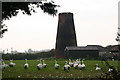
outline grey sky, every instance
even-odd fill
[[[59,10],[58,13],[65,12],[72,12],[74,15],[74,20],[77,38],[77,40],[78,46],[95,45],[100,45],[105,46],[110,45],[114,45],[118,44],[115,40],[118,30],[118,1],[120,1],[120,0],[73,0],[55,0],[55,3],[60,5],[61,7],[57,9]],[[5,22],[8,27],[8,31],[0,41],[0,49],[11,49],[11,47],[19,51],[23,51],[28,49],[31,48],[34,50],[50,49],[55,48],[56,37],[58,20],[58,14],[54,17],[47,14],[44,14],[40,9],[36,9],[38,13],[34,13],[32,16],[22,15],[20,12],[17,17],[14,17],[9,20],[10,21],[5,21]]]

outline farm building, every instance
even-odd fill
[[[99,57],[99,54],[102,48],[101,46],[95,45],[90,45],[86,46],[82,46],[80,47],[70,46],[65,48],[65,56],[68,58],[79,58],[92,57]]]
[[[120,59],[119,47],[118,45],[114,46],[113,46],[111,50],[112,57],[115,59],[119,57]]]

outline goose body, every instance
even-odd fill
[[[55,69],[59,69],[60,64],[59,66],[59,64],[55,64]]]
[[[113,67],[114,66],[110,66],[108,70],[110,72],[112,72],[114,70]]]
[[[38,64],[37,67],[38,70],[42,69],[43,65],[42,67],[42,64]]]
[[[78,64],[78,68],[81,70],[83,68],[82,64]]]
[[[100,67],[96,67],[96,70],[101,70],[101,68]]]
[[[28,63],[26,63],[25,65],[24,63],[24,68],[27,69],[28,67]]]
[[[69,64],[72,68],[74,64],[71,62]]]
[[[78,67],[78,63],[76,62],[74,62],[73,66],[76,70]]]
[[[101,69],[97,63],[96,66],[96,70],[101,70]]]
[[[80,64],[81,60],[80,62],[80,59],[77,59],[76,62],[78,64]]]
[[[109,69],[108,71],[111,72],[114,70],[110,68]]]
[[[67,60],[64,66],[64,71],[69,71],[70,67],[71,66],[67,64]]]
[[[64,65],[64,71],[68,71],[70,68],[70,66],[68,65]]]
[[[6,68],[6,65],[1,65],[0,69],[2,69],[2,70]]]
[[[40,61],[40,62],[37,66],[38,71],[39,70],[43,68],[43,66],[41,60]]]
[[[85,68],[86,66],[84,63],[83,59],[81,62],[82,62],[82,68]]]
[[[16,65],[17,64],[13,63],[13,60],[10,60],[10,62],[9,66],[12,67]]]
[[[82,64],[82,68],[85,68],[86,67],[85,64]]]
[[[83,60],[81,62],[79,59],[78,68],[80,69],[84,69],[86,67]]]

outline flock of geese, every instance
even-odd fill
[[[84,63],[84,59],[79,60],[81,59],[77,59],[74,61],[75,60],[71,61],[71,59],[68,60],[70,61],[65,61],[65,63],[63,67],[64,72],[65,71],[69,71],[72,66],[74,69],[80,69],[81,70],[86,68],[86,65]],[[7,66],[8,66],[12,67],[16,65],[17,64],[13,63],[13,59],[12,61],[11,59],[9,65],[5,64],[5,63],[2,58],[1,61],[0,69],[4,70]],[[37,69],[39,70],[43,68],[46,68],[47,67],[47,63],[46,65],[43,59],[38,60],[41,62],[37,65]],[[57,63],[57,60],[55,60],[54,68],[57,69],[61,68],[60,67],[60,64]],[[26,64],[25,62],[24,67],[24,69],[26,69],[30,66],[29,65],[27,61],[27,59],[25,59]],[[99,65],[99,64],[94,65],[96,66],[95,70],[102,70],[102,69]],[[110,66],[108,70],[109,72],[113,71],[113,68],[111,67]]]
[[[80,69],[81,70],[85,68],[87,66],[85,65],[83,60],[77,59],[77,60],[72,62],[70,58],[69,61],[70,62],[65,61],[64,70],[68,70],[72,67],[74,67],[76,69]]]

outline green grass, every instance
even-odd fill
[[[37,60],[28,60],[29,67],[26,71],[24,68],[25,60],[16,60],[12,61],[16,63],[17,64],[13,67],[9,67],[9,66],[5,68],[7,69],[3,70],[2,74],[2,78],[96,78],[96,76],[98,76],[103,72],[101,71],[96,71],[95,68],[95,64],[99,64],[105,72],[106,70],[107,72],[108,68],[103,61],[91,60],[85,60],[85,62],[84,62],[86,66],[87,67],[83,70],[81,70],[77,69],[77,70],[72,67],[69,71],[65,71],[64,72],[63,67],[65,60],[58,60],[58,62],[60,65],[60,66],[59,70],[55,70],[54,65],[54,60],[52,60],[46,59],[45,62],[47,64],[47,68],[46,69],[44,68],[40,70],[37,70],[37,64],[40,62]],[[118,61],[109,61],[109,63],[117,68],[118,66]],[[5,61],[6,64],[9,64],[9,61]]]

